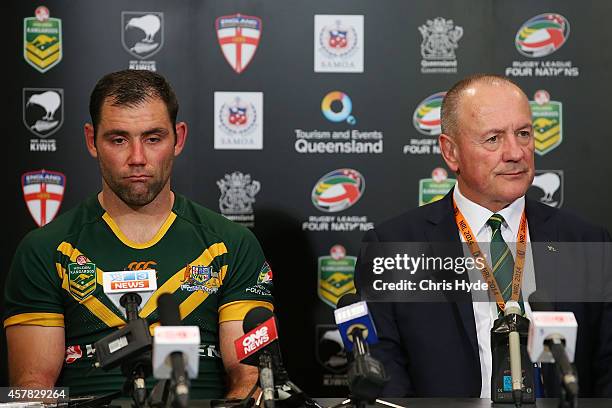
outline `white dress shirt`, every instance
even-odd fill
[[[473,300],[473,309],[475,320],[482,380],[480,398],[491,398],[492,354],[490,340],[490,332],[497,317],[497,305],[494,298],[489,291],[487,299],[481,294],[475,292],[472,294]],[[495,213],[471,201],[461,194],[457,183],[454,189],[453,197],[456,203],[471,229],[483,253],[486,257],[489,267],[491,267],[489,245],[492,235],[492,229],[487,224],[487,220]],[[518,231],[522,214],[525,207],[525,198],[523,195],[508,206],[497,212],[505,219],[501,227],[501,234],[508,246],[514,259],[516,259],[516,244]],[[531,250],[528,245],[522,283],[522,294],[525,307],[525,311],[528,315],[531,311],[527,302],[528,296],[535,291],[535,277]],[[475,268],[468,271],[470,282],[484,281],[481,272]],[[467,258],[472,256],[468,248],[464,245],[464,254]],[[459,232],[461,242],[465,242],[463,235]],[[527,242],[530,242],[529,232],[527,229]]]

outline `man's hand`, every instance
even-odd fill
[[[222,358],[229,380],[227,398],[245,398],[258,379],[258,371],[256,367],[240,364],[236,356],[234,345],[234,340],[238,338],[244,334],[242,327],[242,321],[228,321],[220,323],[219,334],[221,354]]]
[[[50,327],[27,325],[14,325],[6,328],[8,355],[9,381],[11,386],[30,388],[50,388],[54,386],[61,371],[65,355],[65,333],[63,327]]]

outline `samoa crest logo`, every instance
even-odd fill
[[[536,16],[530,19],[521,26],[516,35],[515,44],[518,52],[525,56],[532,58],[536,58],[549,55],[556,51],[567,41],[570,31],[570,26],[568,20],[560,14],[550,13],[545,13]]]
[[[241,74],[249,64],[253,58],[258,47],[261,35],[262,27],[262,22],[259,17],[236,14],[216,18],[215,26],[219,44],[226,60],[236,73]]]
[[[354,205],[360,199],[364,192],[365,188],[365,179],[359,172],[353,169],[344,168],[335,170],[324,175],[314,186],[311,196],[313,204],[317,209],[326,212],[337,212],[342,211]]]
[[[426,99],[419,103],[413,115],[413,123],[416,130],[425,135],[430,136],[438,136],[441,132],[441,119],[440,114],[442,102],[446,92],[438,92],[426,98]]]

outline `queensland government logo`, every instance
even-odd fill
[[[315,15],[315,27],[314,46],[315,50],[314,61],[314,72],[363,72],[364,15]]]
[[[27,207],[36,224],[41,227],[47,224],[53,220],[59,211],[63,199],[66,183],[66,179],[65,175],[59,172],[46,170],[45,169],[25,173],[21,176],[22,190]]]
[[[323,256],[318,258],[318,295],[321,300],[334,309],[338,301],[342,296],[348,293],[355,293],[354,278],[354,271],[357,258],[354,256],[347,256],[345,247],[339,244],[332,247],[328,256]]]
[[[80,301],[91,295],[95,290],[97,285],[96,274],[96,265],[90,261],[85,255],[79,255],[76,259],[76,263],[68,263],[69,291],[74,298]]]
[[[428,138],[410,138],[410,144],[404,145],[403,150],[403,154],[439,154],[440,150],[438,144],[437,137],[441,132],[441,120],[440,113],[443,100],[446,92],[438,92],[429,96],[418,104],[413,114],[413,124],[416,130],[423,135],[430,137]]]
[[[62,23],[60,19],[50,17],[50,13],[48,8],[44,6],[39,6],[35,11],[35,17],[30,17],[24,18],[24,57],[26,62],[41,73],[45,73],[58,64],[62,58]]]
[[[241,74],[247,67],[253,58],[258,47],[261,36],[262,28],[262,20],[258,17],[239,14],[217,17],[215,24],[219,45],[226,60],[236,73]]]
[[[224,178],[216,181],[221,193],[219,200],[219,208],[222,214],[227,218],[233,221],[249,227],[253,227],[255,220],[253,206],[256,194],[261,190],[261,184],[259,181],[252,179],[250,174],[245,174],[237,170],[230,174],[225,174]]]
[[[327,153],[332,154],[379,154],[383,152],[383,131],[366,131],[353,128],[357,124],[357,120],[353,114],[353,101],[347,93],[337,90],[326,93],[321,102],[321,112],[324,118],[333,123],[340,124],[348,124],[351,128],[339,130],[308,130],[298,129],[294,130],[296,138],[295,149],[298,153],[309,154]]]
[[[156,71],[156,61],[149,59],[160,51],[164,43],[164,16],[162,12],[143,12],[125,11],[121,13],[122,37],[122,45],[127,52],[137,59],[129,61],[129,68],[145,70]]]
[[[321,211],[329,213],[335,213],[343,211],[353,206],[361,197],[365,190],[365,178],[356,170],[347,168],[343,168],[332,171],[326,174],[317,181],[311,193],[311,200],[314,206]],[[366,231],[373,228],[373,224],[367,220],[367,216],[360,216],[352,215],[348,216],[330,215],[322,216],[319,215],[315,216],[309,216],[307,221],[302,222],[302,229],[306,231]]]
[[[181,290],[189,292],[199,291],[203,291],[209,294],[213,294],[217,292],[221,284],[219,273],[214,271],[211,266],[197,265],[187,265],[185,269],[183,278],[180,286]]]
[[[421,73],[457,73],[457,61],[455,51],[458,47],[458,42],[463,35],[463,28],[459,26],[455,26],[453,20],[441,17],[437,17],[432,20],[427,20],[426,24],[420,26],[419,30],[423,38],[421,45],[421,54],[423,58],[421,62]]]
[[[557,101],[551,101],[549,93],[544,90],[538,90],[534,96],[534,100],[530,102],[532,113],[533,125],[535,144],[535,151],[538,155],[542,156],[548,153],[560,145],[562,141],[562,103]]]
[[[215,110],[215,128],[214,149],[220,149],[245,150],[258,150],[263,149],[263,93],[259,92],[214,92]]]
[[[555,13],[544,13],[529,19],[519,28],[515,38],[515,47],[520,54],[531,59],[526,61],[513,61],[512,66],[506,68],[505,72],[506,76],[518,76],[555,77],[559,76],[574,77],[579,76],[579,68],[573,66],[572,61],[534,60],[550,56],[561,48],[569,38],[570,30],[569,21],[562,15]]]
[[[534,179],[531,188],[527,191],[527,196],[532,199],[537,200],[552,207],[560,208],[563,204],[564,178],[563,170],[536,170]]]
[[[421,179],[419,182],[419,206],[435,202],[441,199],[454,187],[456,180],[448,177],[447,171],[443,168],[438,167],[433,170],[430,178]]]

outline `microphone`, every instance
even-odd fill
[[[154,377],[160,379],[171,379],[174,392],[174,405],[182,408],[188,407],[190,378],[196,378],[198,373],[200,335],[198,326],[182,326],[178,304],[173,295],[166,293],[159,296],[157,303],[161,326],[155,327],[154,332],[153,363],[154,371]]]
[[[126,271],[104,272],[103,277],[104,294],[120,309],[125,309],[127,324],[120,329],[95,342],[94,346],[97,360],[94,367],[109,370],[120,365],[122,373],[126,378],[125,392],[132,394],[136,407],[144,406],[147,393],[145,382],[145,378],[151,374],[151,359],[150,352],[152,345],[152,340],[146,320],[138,317],[138,311],[143,299],[148,300],[157,288],[156,274],[154,270],[145,270],[141,271]]]
[[[522,399],[522,372],[521,361],[520,340],[520,336],[515,327],[511,327],[511,330],[508,335],[509,340],[510,367],[512,383],[512,393],[514,402],[516,406],[520,406]],[[504,316],[509,318],[512,314],[520,316],[522,315],[521,309],[519,303],[515,301],[507,301],[504,310]]]
[[[235,341],[236,355],[240,362],[244,364],[256,366],[259,368],[259,380],[262,391],[264,404],[266,408],[274,408],[275,404],[275,385],[274,381],[275,373],[275,368],[279,368],[282,365],[278,343],[278,335],[276,321],[274,314],[266,308],[262,307],[257,307],[250,310],[245,317],[243,321],[243,331],[246,333]]]
[[[529,298],[529,303],[533,312],[529,329],[528,348],[530,357],[533,362],[555,363],[558,368],[563,389],[570,400],[575,400],[579,394],[578,376],[572,364],[574,360],[578,325],[573,312],[555,312],[552,304],[546,301],[546,295],[541,292],[534,292]]]
[[[335,320],[346,350],[352,351],[353,359],[350,365],[348,375],[349,387],[352,399],[374,403],[376,399],[381,393],[384,386],[389,380],[381,363],[370,355],[368,344],[375,344],[378,340],[375,327],[368,310],[367,303],[355,294],[346,294],[337,302],[337,308],[334,312]]]

